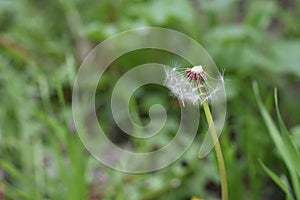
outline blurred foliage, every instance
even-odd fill
[[[300,2],[295,0],[200,0],[164,0],[160,1],[150,0],[103,0],[99,1],[87,0],[0,0],[0,166],[0,199],[133,199],[189,199],[194,196],[210,199],[218,199],[220,189],[219,178],[213,152],[203,161],[196,157],[199,145],[197,140],[181,159],[161,171],[139,175],[123,174],[102,166],[88,154],[77,136],[72,119],[71,108],[72,85],[78,68],[85,55],[97,44],[115,33],[137,27],[154,26],[170,28],[189,35],[204,46],[221,70],[225,69],[226,85],[228,105],[227,121],[221,138],[228,174],[230,199],[284,199],[284,193],[268,177],[258,160],[263,161],[271,170],[288,174],[284,164],[278,162],[281,156],[279,147],[274,145],[268,132],[262,121],[251,87],[252,80],[256,80],[260,85],[267,111],[274,114],[272,98],[272,88],[277,87],[280,92],[280,108],[284,121],[291,131],[291,136],[299,150],[300,144],[300,112],[299,108],[300,90]],[[170,64],[170,60],[180,60],[176,57],[157,51],[145,51],[125,56],[109,67],[108,71],[100,81],[98,91],[105,94],[107,98],[96,97],[97,107],[104,115],[100,122],[116,142],[127,140],[113,122],[108,104],[113,84],[119,77],[133,66],[151,61]],[[179,111],[179,105],[176,100],[168,96],[168,91],[161,87],[150,87],[141,87],[136,94],[136,101],[131,103],[131,110],[142,125],[148,122],[148,107],[154,103],[161,103],[168,110],[170,119],[164,130],[168,133],[142,146],[144,151],[164,145],[175,132]],[[286,179],[292,179],[291,175],[286,175]],[[293,188],[298,192],[299,188]]]

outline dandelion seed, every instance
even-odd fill
[[[178,98],[182,103],[184,107],[186,102],[194,104],[198,103],[202,104],[207,101],[209,101],[214,98],[217,94],[219,90],[221,90],[224,84],[224,79],[222,74],[218,79],[211,78],[204,70],[205,66],[198,65],[200,66],[195,66],[191,68],[187,68],[183,71],[179,72],[178,68],[174,68],[166,67],[165,70],[165,76],[166,76],[165,80],[164,85],[170,89],[171,95]]]

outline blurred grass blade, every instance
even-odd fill
[[[277,90],[275,90],[275,94],[274,94],[276,110],[280,128],[285,145],[288,153],[291,159],[291,161],[299,177],[300,177],[300,155],[298,150],[291,137],[289,132],[286,127],[283,121],[279,110],[278,103]]]
[[[293,198],[289,191],[289,189],[287,185],[285,185],[289,183],[286,183],[282,180],[281,180],[279,176],[278,176],[265,165],[264,164],[261,160],[259,160],[260,164],[265,171],[276,184],[285,192],[287,196],[287,200],[292,200]]]
[[[292,164],[287,153],[282,137],[278,130],[273,121],[269,115],[261,100],[259,92],[257,83],[253,83],[253,88],[256,99],[261,113],[269,131],[271,137],[281,155],[283,160],[287,163],[288,166],[292,167]]]
[[[33,188],[32,188],[33,186],[27,183],[31,182],[30,181],[27,176],[10,163],[5,161],[5,160],[0,159],[0,167],[10,176],[17,180],[19,184],[28,184],[25,186],[29,187],[27,189],[31,188],[30,192]],[[8,191],[6,191],[6,194],[14,199],[18,199],[18,198],[22,197],[22,199],[30,199],[31,197],[31,193],[29,193],[29,190],[26,191],[18,189],[17,187],[8,187]],[[2,181],[6,184],[8,184],[4,182],[6,181]]]
[[[290,134],[285,125],[283,121],[279,110],[278,101],[277,90],[275,89],[274,97],[277,116],[279,123],[279,125],[288,155],[292,164],[292,168],[295,170],[290,170],[291,176],[295,191],[295,196],[296,194],[297,199],[300,199],[300,189],[297,188],[300,188],[300,159],[299,152],[297,148],[291,138]]]
[[[300,190],[297,188],[300,188],[300,181],[298,172],[300,169],[298,165],[297,167],[299,160],[299,156],[297,156],[297,152],[289,136],[289,134],[282,121],[282,119],[280,120],[282,124],[280,126],[285,130],[283,134],[285,136],[282,136],[276,126],[263,104],[260,97],[257,83],[253,83],[253,88],[257,102],[266,125],[272,139],[283,160],[287,167],[291,177],[291,179],[295,193],[297,199],[300,199]],[[277,108],[276,109],[278,110],[278,106],[276,106]],[[277,97],[275,93],[275,98]]]
[[[1,159],[0,162],[0,164],[1,168],[2,168],[10,175],[16,178],[20,178],[20,180],[23,176],[23,174],[11,164],[12,163],[6,162],[7,161]]]

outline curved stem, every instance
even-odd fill
[[[222,200],[228,200],[228,188],[227,181],[226,170],[224,161],[221,148],[216,131],[213,121],[210,109],[207,101],[206,100],[203,104],[204,109],[206,117],[209,127],[210,132],[214,143],[215,143],[215,149],[218,163],[220,176],[221,178],[221,186],[222,196]]]

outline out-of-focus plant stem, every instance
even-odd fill
[[[222,200],[228,200],[228,188],[227,181],[226,170],[224,161],[220,144],[218,140],[218,138],[214,124],[209,106],[208,102],[206,100],[203,104],[204,111],[205,113],[212,139],[215,144],[215,149],[218,163],[220,176],[221,178],[221,186],[222,196]]]

